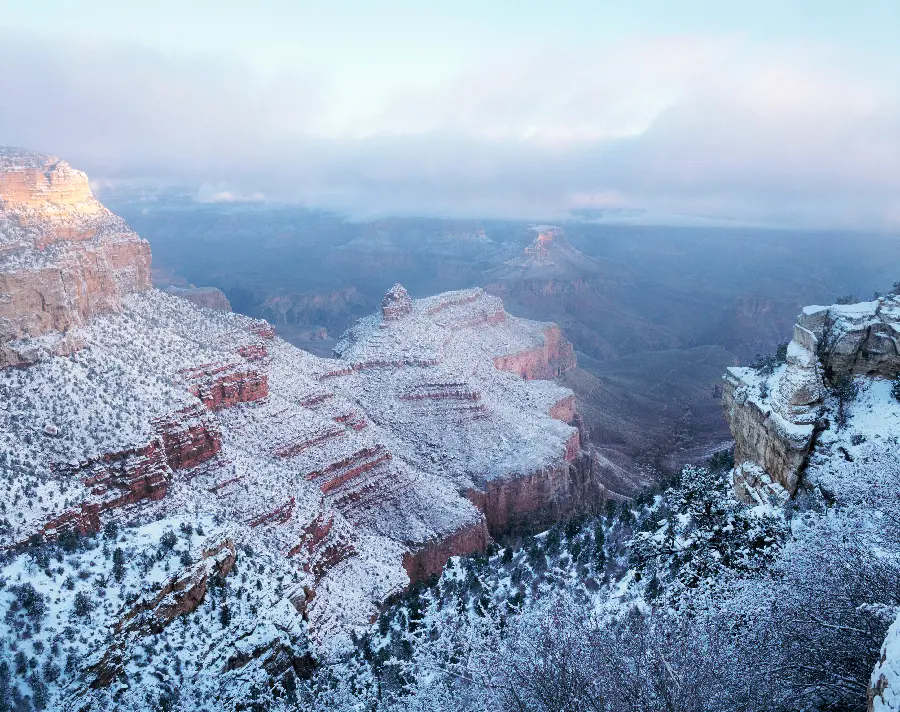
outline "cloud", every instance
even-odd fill
[[[57,153],[99,180],[150,178],[216,186],[200,197],[264,196],[370,215],[392,213],[557,218],[572,209],[605,208],[644,210],[653,215],[693,215],[771,224],[900,228],[900,105],[894,84],[840,56],[815,50],[783,52],[748,48],[740,38],[654,38],[584,53],[543,46],[465,71],[453,80],[418,92],[396,90],[358,108],[326,74],[292,70],[264,77],[228,55],[169,56],[133,47],[62,42],[0,30],[0,66],[16,69],[0,73],[0,142]]]

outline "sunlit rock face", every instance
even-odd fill
[[[92,195],[86,175],[54,157],[15,149],[0,149],[0,368],[34,361],[41,352],[67,354],[82,346],[76,329],[86,323],[90,315],[121,310],[123,296],[150,288],[150,246],[127,227],[123,220],[109,212]]]
[[[822,418],[824,401],[828,395],[827,381],[834,382],[843,377],[863,376],[893,378],[900,370],[900,296],[890,295],[874,301],[850,305],[816,306],[806,307],[800,316],[787,350],[786,361],[769,374],[748,368],[731,368],[725,378],[723,400],[726,416],[735,440],[735,484],[737,493],[744,499],[753,499],[754,482],[768,483],[766,478],[793,494],[816,441],[817,433],[830,425]],[[756,465],[762,470],[744,467],[745,463]]]

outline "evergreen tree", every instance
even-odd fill
[[[113,553],[113,575],[116,581],[120,583],[123,579],[125,574],[125,569],[124,554],[121,548],[117,547]]]

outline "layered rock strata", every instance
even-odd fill
[[[322,376],[346,389],[394,433],[408,434],[402,448],[404,458],[424,468],[437,467],[483,512],[490,535],[533,531],[596,504],[604,494],[592,458],[582,452],[580,433],[575,426],[575,401],[573,393],[547,380],[575,365],[572,350],[555,325],[514,318],[505,313],[501,300],[475,288],[410,302],[403,314],[365,318],[343,336],[334,351],[348,366]],[[481,448],[484,442],[492,443],[487,452]]]

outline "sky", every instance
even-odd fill
[[[99,187],[144,182],[195,185],[198,199],[292,201],[364,215],[404,214],[548,219],[577,214],[631,220],[900,230],[900,0],[758,0],[506,1],[354,1],[150,2],[0,0],[0,145],[17,145],[55,154],[87,172]]]

